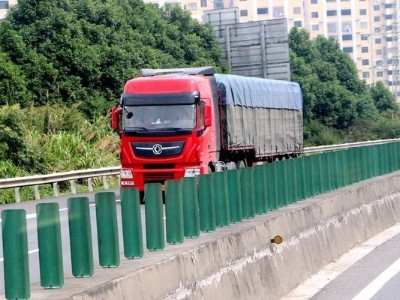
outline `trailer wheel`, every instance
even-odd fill
[[[244,160],[240,160],[235,162],[237,170],[238,169],[245,168],[246,166],[246,165]]]
[[[226,165],[227,170],[235,170],[237,169],[236,164],[235,162],[229,161],[231,162],[227,162]]]

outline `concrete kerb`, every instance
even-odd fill
[[[31,299],[231,299],[277,299],[285,295],[311,275],[346,252],[354,246],[400,221],[400,171],[386,176],[382,176],[314,197],[245,221],[228,227],[219,228],[213,233],[203,233],[199,238],[187,239],[180,245],[168,245],[164,251],[146,252],[143,258],[135,260],[122,259],[120,267],[112,269],[96,269],[93,277],[86,279],[66,278],[64,288],[57,290],[44,290],[38,285],[32,286]],[[283,237],[283,243],[279,245],[271,244],[270,239],[278,234]]]

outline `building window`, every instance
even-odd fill
[[[369,51],[368,47],[361,47],[361,52],[364,53],[368,53]]]
[[[327,16],[337,16],[337,10],[327,10]]]
[[[367,15],[367,10],[365,9],[360,9],[360,15]]]
[[[352,33],[352,23],[350,22],[343,22],[342,25],[342,33]]]
[[[326,2],[336,2],[336,0],[326,0]]]
[[[388,75],[393,75],[393,70],[388,70]]]
[[[386,37],[386,41],[389,42],[393,42],[393,37]]]
[[[382,43],[381,38],[376,38],[375,40],[375,44],[381,44]]]
[[[294,7],[293,10],[293,14],[301,14],[301,7]]]
[[[201,0],[201,7],[207,7],[207,0]]]
[[[380,9],[380,5],[374,5],[373,9],[374,7],[374,11],[379,11]]]
[[[370,77],[370,73],[368,72],[363,72],[363,78],[366,79]]]
[[[337,23],[328,23],[327,26],[328,34],[336,34],[337,32]]]
[[[363,66],[368,65],[369,65],[369,60],[367,59],[363,59],[362,61],[362,65],[365,65]]]
[[[375,16],[374,19],[375,22],[380,22],[381,19],[380,16]]]
[[[284,9],[284,7],[282,6],[278,6],[273,8],[273,17],[276,18],[285,16]]]
[[[268,8],[266,7],[260,7],[258,8],[257,9],[257,14],[261,14],[260,15],[264,14],[268,14]]]
[[[301,27],[302,25],[302,21],[297,20],[299,21],[294,21],[294,27]]]
[[[9,1],[0,1],[0,9],[9,9]]]
[[[361,40],[365,40],[364,41],[369,39],[369,35],[368,34],[365,34],[361,35]]]
[[[240,15],[241,17],[248,16],[248,10],[240,10]]]
[[[214,0],[214,9],[220,9],[224,8],[224,5],[222,0]]]
[[[383,62],[382,60],[377,60],[375,64],[377,66],[382,66]]]
[[[311,0],[311,4],[318,4],[318,0]]]
[[[192,2],[188,3],[188,10],[193,11],[193,10],[197,10],[197,3],[195,2]]]
[[[318,18],[318,12],[311,12],[311,17],[314,18]]]
[[[378,49],[374,52],[376,52],[376,55],[382,55],[383,52],[382,49]]]
[[[341,15],[351,15],[351,9],[342,9],[341,11]]]
[[[353,47],[343,47],[343,52],[346,53],[353,53]]]
[[[383,72],[381,71],[379,71],[376,73],[377,77],[383,77]]]
[[[392,14],[390,15],[386,15],[385,18],[386,20],[391,19],[393,19],[393,15]]]
[[[347,41],[352,40],[352,35],[350,34],[346,35],[342,35],[342,39],[343,41]]]
[[[388,9],[393,8],[393,3],[389,3],[385,4],[385,9]]]
[[[312,30],[314,31],[318,31],[319,29],[319,24],[312,24]]]

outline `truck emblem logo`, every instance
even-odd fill
[[[155,155],[159,155],[161,154],[163,149],[161,145],[159,144],[155,144],[154,146],[153,144],[152,150]]]

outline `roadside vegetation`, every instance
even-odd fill
[[[118,101],[126,80],[136,76],[141,68],[164,68],[213,65],[219,73],[229,72],[211,28],[191,18],[190,13],[173,5],[160,8],[153,4],[145,4],[140,0],[112,0],[108,1],[90,0],[19,0],[5,19],[0,22],[0,178],[50,173],[118,165],[118,135],[109,128],[108,112]],[[290,53],[292,80],[300,83],[304,97],[304,118],[306,146],[400,137],[399,107],[393,95],[380,82],[370,88],[357,77],[357,71],[350,57],[342,52],[335,41],[321,37],[311,41],[308,33],[294,28],[290,34]],[[0,192],[0,203],[11,201],[15,191]],[[23,199],[33,198],[33,188],[22,189]],[[51,186],[42,188],[45,195],[51,195]]]

